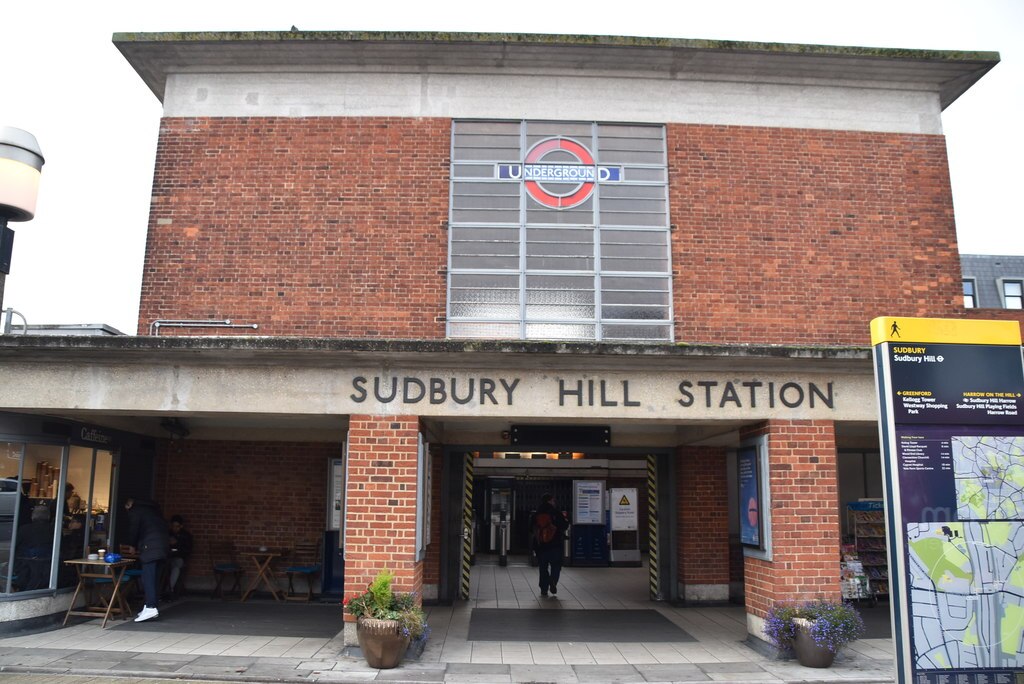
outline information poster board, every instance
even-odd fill
[[[611,488],[609,492],[609,496],[611,515],[611,530],[616,531],[634,531],[638,529],[637,488]]]
[[[871,326],[879,403],[891,593],[898,682],[910,684],[1016,684],[1024,667],[1024,382],[1020,325],[1011,321],[981,321],[885,317],[873,320]]]
[[[757,548],[762,548],[761,495],[761,486],[760,463],[757,447],[742,447],[737,453],[737,476],[739,492],[738,496],[740,531],[740,541],[742,545]]]
[[[330,466],[330,484],[331,482],[329,521],[328,530],[340,530],[342,522],[342,518],[344,494],[344,468],[342,459],[332,459]]]
[[[604,496],[604,481],[595,481],[575,480],[574,488],[573,524],[604,524],[603,506]]]

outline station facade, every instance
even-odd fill
[[[555,491],[575,518],[579,481],[636,492],[638,529],[620,548],[644,559],[652,601],[744,602],[754,636],[773,601],[840,595],[839,552],[847,528],[845,503],[882,496],[868,321],[877,316],[1010,318],[1020,313],[965,310],[940,113],[999,61],[997,54],[578,36],[298,33],[116,34],[114,42],[163,105],[136,337],[0,337],[5,372],[0,437],[20,453],[23,485],[29,456],[43,444],[72,450],[82,435],[107,433],[116,473],[103,506],[87,505],[90,518],[141,489],[189,520],[200,545],[189,577],[194,586],[213,582],[205,564],[225,540],[239,547],[323,541],[324,589],[355,594],[383,567],[395,573],[399,587],[433,601],[463,601],[478,555],[527,552],[525,522],[545,491]],[[41,591],[50,609],[61,597],[56,574]],[[589,541],[572,538],[570,553],[583,562]],[[754,487],[753,507],[740,487]]]

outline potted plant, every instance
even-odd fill
[[[344,599],[345,609],[357,618],[357,638],[364,657],[370,666],[379,669],[395,668],[412,644],[412,650],[421,651],[426,641],[429,631],[424,612],[418,603],[416,594],[393,592],[391,587],[394,577],[388,570],[381,570],[368,586],[366,592]]]
[[[784,653],[794,653],[801,665],[808,667],[829,667],[840,649],[863,634],[864,624],[857,610],[849,603],[821,599],[813,601],[798,603],[781,602],[772,606],[768,613],[765,625],[765,633],[771,642]]]

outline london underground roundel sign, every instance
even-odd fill
[[[523,164],[499,164],[497,170],[499,179],[522,180],[528,195],[543,206],[558,209],[566,209],[578,206],[593,194],[596,184],[600,182],[618,182],[621,178],[621,167],[597,166],[590,151],[581,143],[566,137],[555,137],[543,140],[534,145],[525,156]],[[550,161],[551,157],[564,159],[567,154],[574,158],[576,162]]]

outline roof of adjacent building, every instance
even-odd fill
[[[535,73],[597,72],[658,74],[675,79],[765,80],[782,83],[806,83],[884,84],[898,89],[935,91],[944,109],[1000,61],[998,52],[881,48],[616,36],[416,32],[301,31],[271,32],[208,32],[114,33],[113,42],[161,101],[168,74],[208,69],[238,72],[255,67],[271,70],[298,67],[316,70],[346,69],[395,70],[410,68],[444,71],[467,69]]]
[[[1024,280],[1024,256],[1016,255],[987,255],[961,254],[960,258],[963,278],[974,279],[976,283],[977,307],[982,308],[1003,308],[1003,303],[1000,288],[1000,282],[1005,279],[1016,280]]]

